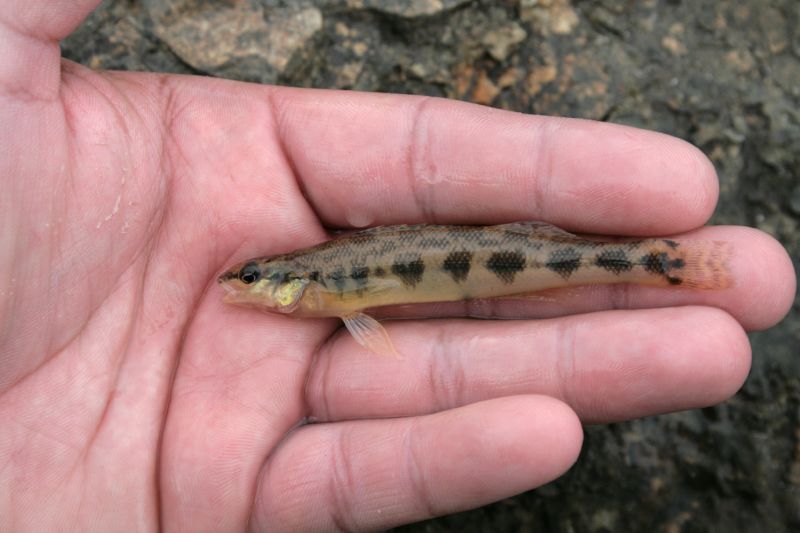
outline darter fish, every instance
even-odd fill
[[[698,289],[725,289],[733,284],[726,264],[730,251],[728,243],[718,241],[654,239],[603,241],[575,235],[545,223],[520,222],[493,226],[404,225],[366,229],[311,247],[276,256],[257,258],[235,265],[220,276],[217,281],[227,290],[224,301],[299,317],[340,317],[356,341],[372,351],[380,353],[396,353],[384,327],[364,311],[383,306],[523,296],[549,289],[582,285],[624,283]]]

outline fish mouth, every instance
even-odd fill
[[[240,292],[227,281],[220,278],[219,281],[220,285],[225,292],[222,298],[223,302],[226,303],[233,304],[241,302],[242,300]]]
[[[255,308],[260,308],[263,306],[248,292],[239,290],[224,284],[222,286],[226,291],[222,298],[223,303]]]
[[[229,271],[220,275],[216,280],[225,293],[222,298],[225,303],[236,303],[242,301],[242,297],[243,295],[241,289],[235,286],[238,280],[238,278],[235,273]]]

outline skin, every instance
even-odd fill
[[[0,531],[99,530],[377,529],[474,507],[547,483],[574,463],[582,443],[581,424],[625,419],[715,404],[736,393],[750,369],[750,349],[744,331],[772,326],[787,312],[795,291],[795,277],[785,250],[768,235],[743,227],[702,228],[717,200],[717,180],[710,162],[691,145],[663,135],[609,124],[527,116],[459,103],[403,96],[292,90],[209,79],[136,73],[94,72],[60,59],[57,42],[75,27],[96,2],[5,0],[0,7],[0,291]],[[730,241],[737,251],[730,264],[738,285],[729,291],[701,293],[614,287],[567,294],[543,307],[548,319],[533,321],[424,320],[388,323],[387,328],[405,360],[369,356],[331,319],[296,320],[223,305],[215,277],[226,266],[253,256],[282,252],[326,239],[325,227],[347,228],[392,223],[493,223],[541,219],[574,231],[634,235],[682,234]],[[304,416],[327,422],[295,428]]]

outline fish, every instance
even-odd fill
[[[623,283],[704,290],[723,290],[732,286],[733,279],[727,263],[731,253],[731,245],[723,241],[657,238],[600,238],[576,235],[545,222],[527,221],[488,226],[439,225],[401,225],[376,227],[354,232],[316,245],[282,254],[251,259],[232,266],[218,277],[218,282],[225,289],[224,302],[297,317],[338,317],[360,345],[375,353],[398,354],[386,330],[369,312],[386,306],[535,296],[545,290],[586,285]]]

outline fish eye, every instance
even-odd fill
[[[240,281],[248,285],[253,283],[259,280],[261,276],[261,270],[257,265],[253,263],[249,263],[243,267],[239,272],[238,277]]]

